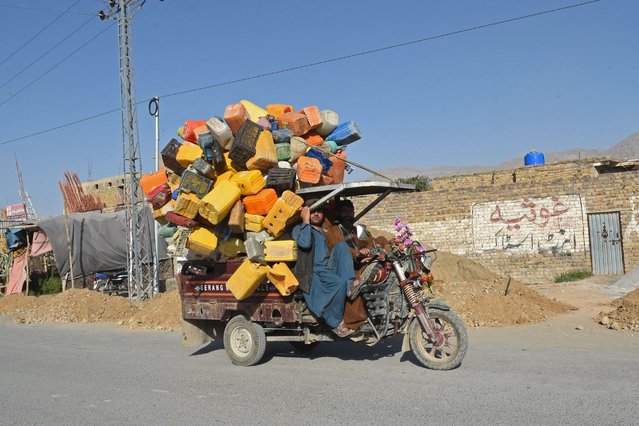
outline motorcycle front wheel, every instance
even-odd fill
[[[449,370],[458,367],[461,363],[466,353],[468,341],[465,325],[459,317],[451,311],[433,309],[429,310],[429,323],[436,336],[433,342],[423,330],[418,318],[413,319],[408,329],[410,348],[421,364],[430,369],[437,370]]]

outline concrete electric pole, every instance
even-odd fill
[[[140,184],[141,165],[134,76],[131,40],[131,20],[144,4],[146,0],[110,0],[108,10],[99,11],[98,15],[102,20],[116,19],[118,23],[118,34],[122,136],[122,155],[124,172],[126,177],[125,194],[128,251],[127,262],[129,281],[129,298],[140,300],[152,297],[157,284],[158,257],[154,250],[152,225],[148,221]]]

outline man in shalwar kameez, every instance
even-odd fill
[[[334,246],[329,257],[329,253],[322,227],[325,217],[325,210],[321,206],[311,213],[309,207],[303,207],[301,213],[302,223],[295,226],[292,231],[292,236],[300,248],[306,250],[313,248],[312,277],[310,291],[302,293],[311,312],[321,317],[333,330],[339,337],[346,337],[355,331],[346,327],[343,322],[344,306],[347,295],[351,294],[359,283],[355,279],[355,273],[351,251],[347,244],[342,241]],[[313,204],[307,201],[308,206]]]

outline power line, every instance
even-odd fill
[[[37,8],[20,6],[10,5],[0,5],[0,7],[17,9],[28,10],[38,11],[51,12],[57,12],[55,13],[64,12],[70,14],[77,14],[82,15],[93,16],[96,14],[87,12],[71,11],[64,11],[48,9]]]
[[[32,66],[39,61],[49,53],[59,46],[82,28],[94,19],[97,15],[91,17],[70,33],[59,42],[42,54],[28,65],[21,70],[12,77],[6,81],[0,86],[0,90],[2,88],[19,76]]]
[[[315,62],[251,76],[205,86],[198,88],[185,90],[164,95],[159,98],[166,98],[209,89],[265,77],[343,60],[402,47],[464,33],[531,18],[575,8],[595,3],[601,2],[603,0],[592,0],[588,1],[517,17],[445,33],[397,44],[355,53],[334,58]],[[118,108],[51,128],[27,135],[0,142],[0,146],[39,135],[90,120],[119,111],[121,110]],[[137,102],[136,105],[147,103],[152,99],[151,98]]]
[[[115,25],[115,22],[98,33],[86,42],[72,52],[61,60],[55,64],[46,71],[33,80],[25,86],[20,89],[9,97],[0,103],[0,106],[2,106],[22,92],[35,83],[41,78],[47,74],[52,71],[58,66],[64,62],[105,32]]]
[[[24,43],[8,56],[0,62],[0,66],[3,64],[21,50],[42,33],[56,22],[63,16],[72,8],[80,2],[80,0],[78,0],[70,6],[68,8],[55,18],[48,24],[44,27],[28,40]]]

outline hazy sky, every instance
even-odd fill
[[[495,164],[512,157],[522,157],[531,149],[548,152],[574,148],[606,148],[639,130],[638,33],[639,2],[632,0],[604,0],[574,8],[441,37],[347,59],[179,95],[167,95],[454,32],[579,3],[579,0],[339,1],[242,1],[148,0],[133,20],[132,35],[137,101],[160,95],[161,145],[166,145],[186,119],[205,119],[222,114],[226,105],[246,98],[258,104],[287,103],[297,108],[314,105],[339,112],[341,121],[352,120],[359,125],[364,138],[348,147],[348,158],[374,169],[402,166],[425,167],[440,165]],[[63,201],[57,184],[66,170],[76,171],[82,180],[113,176],[122,172],[120,112],[16,141],[11,140],[119,108],[120,103],[117,25],[91,16],[108,5],[102,0],[75,0],[0,0],[0,167],[3,186],[0,205],[19,202],[14,154],[20,163],[25,187],[41,216],[60,215]],[[153,168],[154,123],[145,103],[138,106],[143,171]],[[74,31],[68,39],[34,63],[41,56]],[[369,175],[364,172],[355,172],[350,180]]]

